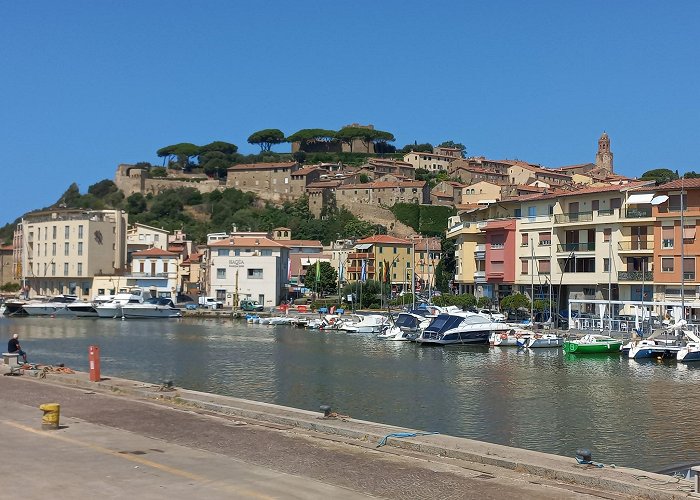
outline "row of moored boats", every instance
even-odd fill
[[[91,302],[77,300],[77,295],[60,295],[48,298],[40,298],[29,300],[9,300],[4,303],[4,314],[11,316],[18,315],[41,316],[63,316],[128,319],[133,318],[177,318],[182,316],[181,310],[174,305],[171,299],[160,297],[151,297],[149,292],[140,288],[132,288],[113,295],[98,296]]]

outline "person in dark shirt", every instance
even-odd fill
[[[15,333],[8,343],[8,353],[16,353],[23,358],[24,363],[27,363],[27,357],[26,352],[22,350],[20,344],[18,340],[18,334]]]

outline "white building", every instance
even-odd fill
[[[207,260],[207,295],[214,296],[228,306],[236,306],[244,299],[255,300],[267,307],[272,307],[280,303],[288,280],[289,260],[289,249],[284,245],[267,237],[264,233],[234,233],[223,240],[208,238],[207,248],[209,256]]]
[[[151,296],[166,297],[175,300],[178,292],[178,272],[179,256],[175,253],[153,247],[149,249],[132,253],[131,275],[127,276],[128,285],[139,287],[149,291]]]

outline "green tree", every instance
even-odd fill
[[[190,159],[200,154],[200,147],[190,143],[178,143],[157,150],[157,155],[164,158],[164,166],[167,159],[169,165],[185,170],[189,170],[191,166]],[[174,163],[172,159],[176,159]]]
[[[0,291],[13,293],[19,291],[21,287],[19,283],[8,282],[0,286]]]
[[[486,308],[490,307],[492,303],[492,299],[489,297],[483,296],[478,298],[477,303],[477,307],[482,308]]]
[[[217,152],[221,153],[225,155],[232,155],[238,152],[238,146],[234,144],[223,141],[215,141],[199,148],[199,155],[208,153],[213,152]]]
[[[286,142],[300,142],[300,148],[298,149],[305,151],[308,145],[321,143],[327,145],[336,140],[335,137],[336,131],[325,129],[302,129],[287,137]]]
[[[642,180],[652,180],[659,184],[670,181],[678,179],[678,175],[670,169],[661,168],[659,169],[654,169],[644,172],[640,178]]]
[[[520,293],[516,293],[503,298],[500,303],[501,310],[515,311],[522,308],[529,309],[530,305],[530,301],[526,295]]]
[[[438,145],[438,147],[441,147],[456,148],[460,149],[460,153],[462,158],[466,158],[467,150],[465,145],[461,143],[459,143],[449,140],[450,141],[445,141]]]
[[[304,278],[304,286],[312,290],[318,291],[322,296],[337,292],[337,282],[338,276],[336,270],[327,262],[320,262],[318,268],[318,278],[317,275],[317,268],[316,264],[310,265]]]
[[[119,190],[115,183],[111,180],[105,179],[88,187],[88,193],[93,195],[97,197],[105,197]]]
[[[134,215],[139,214],[143,212],[147,209],[147,203],[145,197],[140,193],[134,193],[126,199],[127,205],[127,211],[129,215]]]
[[[414,144],[409,144],[404,146],[401,150],[402,153],[408,153],[412,151],[417,152],[422,152],[433,153],[433,146],[429,143],[418,144],[416,141]]]
[[[256,144],[260,146],[262,152],[269,152],[273,145],[285,142],[285,136],[281,130],[277,129],[265,129],[253,133],[248,137],[247,142],[251,144]]]
[[[690,172],[686,172],[683,177],[687,179],[696,178],[700,178],[700,174],[695,172],[696,171],[688,171]]]

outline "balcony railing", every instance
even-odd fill
[[[618,246],[619,250],[625,251],[646,250],[653,250],[653,241],[645,240],[631,240],[625,241],[618,242]]]
[[[560,252],[583,251],[595,251],[595,242],[586,242],[582,243],[573,243],[557,244],[557,251]]]
[[[695,272],[684,272],[683,274],[683,278],[684,280],[695,281]]]
[[[651,207],[644,207],[642,208],[628,208],[625,212],[626,218],[642,218],[651,217]]]
[[[560,214],[555,215],[555,223],[585,222],[589,222],[593,220],[593,212],[589,211],[587,212],[575,212]]]
[[[484,280],[486,276],[486,275],[485,271],[478,271],[474,272],[474,279],[476,280],[480,280],[478,279]]]
[[[475,247],[474,252],[476,253],[481,252],[485,252],[486,249],[485,244],[476,244]]]
[[[348,254],[348,259],[365,259],[369,260],[370,259],[374,260],[374,254],[370,253],[357,252],[353,252]]]
[[[618,281],[653,281],[653,271],[618,271]]]
[[[607,216],[614,215],[615,211],[614,209],[601,209],[597,211],[598,216]]]

